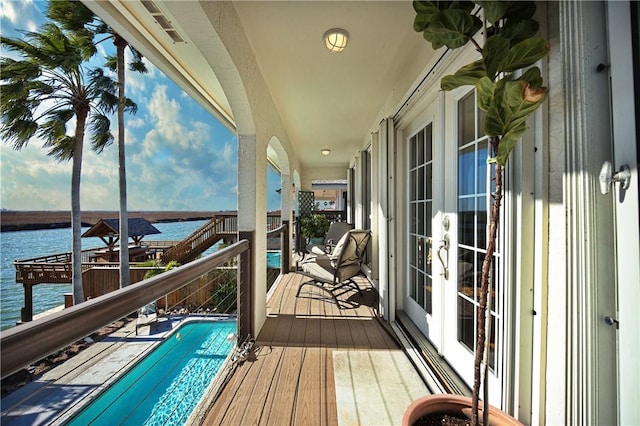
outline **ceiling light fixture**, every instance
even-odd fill
[[[322,149],[321,151],[322,155],[326,156],[330,154],[331,151],[328,149]]]
[[[339,53],[343,51],[346,47],[348,40],[349,36],[348,32],[343,29],[338,28],[334,28],[325,32],[323,39],[324,39],[326,48],[331,52]]]

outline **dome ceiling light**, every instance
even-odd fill
[[[325,44],[326,48],[331,52],[339,53],[343,51],[346,47],[348,40],[349,36],[348,32],[343,29],[338,28],[334,28],[325,32],[323,37]]]

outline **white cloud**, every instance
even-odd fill
[[[230,164],[236,160],[237,150],[234,149],[230,143],[226,142],[223,149],[222,153],[222,157],[224,161]]]
[[[146,124],[144,120],[141,118],[127,118],[126,121],[126,127],[129,128],[141,128]]]
[[[0,18],[5,18],[9,20],[12,24],[16,24],[18,21],[17,16],[18,16],[14,7],[15,2],[11,0],[0,0]]]

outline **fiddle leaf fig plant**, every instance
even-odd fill
[[[434,49],[445,47],[453,50],[472,44],[480,58],[463,66],[453,74],[441,78],[441,90],[449,91],[462,86],[476,86],[478,108],[485,112],[483,127],[491,148],[489,163],[495,163],[495,191],[492,195],[493,203],[491,208],[486,253],[483,264],[477,322],[472,415],[472,424],[478,425],[478,404],[480,388],[480,367],[484,366],[484,424],[488,424],[488,390],[486,377],[488,372],[487,358],[491,314],[487,307],[491,265],[494,253],[503,191],[502,177],[503,169],[513,149],[527,129],[526,121],[545,100],[547,95],[540,69],[534,65],[549,53],[549,43],[538,35],[539,24],[534,18],[536,4],[532,1],[413,1],[415,13],[414,30],[421,33]]]

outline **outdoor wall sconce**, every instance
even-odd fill
[[[346,47],[348,40],[349,36],[348,32],[342,29],[338,28],[334,28],[327,31],[323,36],[325,43],[326,48],[331,52],[339,53],[343,51]]]

